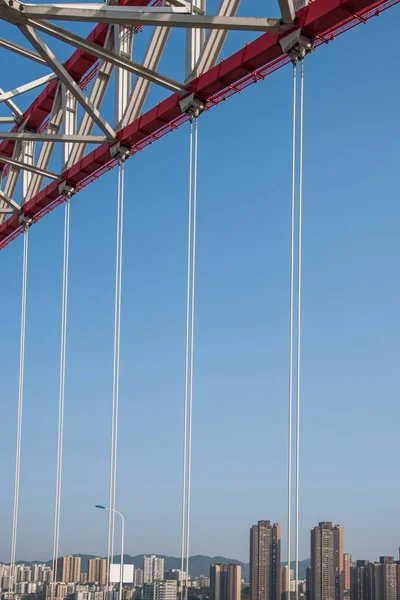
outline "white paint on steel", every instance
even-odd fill
[[[126,126],[140,115],[150,87],[151,83],[148,79],[138,77],[134,85],[122,122],[122,127]],[[170,32],[170,28],[156,27],[153,32],[142,65],[151,70],[156,70],[160,60]]]
[[[118,441],[119,399],[120,361],[121,317],[122,287],[123,236],[124,204],[124,164],[123,162],[118,165],[118,184],[116,230],[115,286],[114,295],[114,337],[113,360],[112,393],[111,436],[110,465],[109,500],[108,545],[107,560],[108,586],[110,583],[110,567],[114,554],[115,520],[116,491],[117,475]]]
[[[38,54],[19,45],[6,39],[0,38],[0,47],[4,48],[31,60],[43,65],[47,65],[46,61]]]
[[[301,62],[300,103],[299,110],[300,114],[299,133],[299,165],[298,200],[297,267],[297,361],[296,369],[297,373],[296,396],[296,463],[295,492],[295,580],[299,581],[299,497],[300,475],[300,414],[301,358],[301,309],[302,287],[302,232],[303,210],[303,149],[304,127],[304,58]],[[299,600],[299,586],[296,584],[296,600]]]
[[[98,69],[89,97],[91,103],[99,110],[102,103],[108,86],[110,82],[110,78],[114,67],[110,62],[103,60]],[[78,135],[83,136],[90,135],[94,125],[93,121],[88,114],[84,111],[78,130]],[[74,164],[83,157],[86,147],[86,143],[74,143],[68,164],[69,167]],[[112,50],[114,43],[114,28],[110,25],[106,38],[104,48],[107,50]]]
[[[4,205],[8,207],[14,212],[18,212],[21,210],[21,206],[5,193],[4,191],[0,190],[0,199]]]
[[[17,87],[7,92],[2,92],[0,95],[0,103],[4,102],[22,94],[28,91],[30,91],[48,83],[50,81],[56,78],[56,75],[52,73]]]
[[[18,385],[17,425],[15,469],[14,494],[11,552],[11,581],[10,586],[12,595],[15,591],[16,573],[15,566],[18,524],[21,462],[22,430],[23,406],[24,386],[25,364],[26,317],[27,297],[28,254],[28,229],[25,229],[23,237],[23,254],[22,277],[21,312],[20,339],[19,374]]]
[[[9,109],[14,115],[18,119],[22,117],[23,113],[18,107],[12,100],[8,100],[4,102]],[[4,94],[4,92],[1,87],[0,90],[0,94]]]
[[[131,84],[132,73],[121,67],[116,70],[116,81],[115,92],[116,96],[115,101],[115,119],[116,127],[120,126],[124,114],[128,103],[131,92]],[[115,25],[114,28],[115,52],[124,58],[130,60],[132,59],[133,39],[133,31],[131,26]]]
[[[87,97],[62,64],[57,59],[54,54],[37,33],[33,27],[24,25],[18,25],[21,31],[31,43],[37,51],[47,62],[50,67],[75,98],[88,113],[98,126],[109,139],[115,138],[115,132],[113,129],[100,114],[98,110],[92,105]]]
[[[63,114],[64,134],[68,136],[77,134],[77,100],[73,93],[62,84],[61,90],[62,96]],[[63,151],[62,170],[64,171],[67,167],[70,156],[74,146],[74,142],[69,142],[63,145]]]
[[[294,257],[295,247],[295,202],[296,180],[296,118],[297,96],[297,65],[293,63],[293,96],[292,119],[292,170],[291,193],[291,235],[290,258],[290,275],[289,342],[289,365],[288,424],[288,470],[287,525],[287,562],[288,566],[287,573],[287,589],[290,590],[290,579],[292,540],[292,470],[293,430],[293,348],[294,326]]]
[[[198,59],[190,76],[190,79],[198,75],[206,72],[214,66],[218,60],[224,43],[228,34],[228,30],[214,30],[209,32],[204,44],[203,45]],[[217,14],[221,16],[234,16],[239,8],[240,0],[221,0]]]
[[[61,181],[61,176],[55,173],[47,171],[31,164],[24,162],[18,161],[2,155],[0,155],[0,163],[4,163],[18,168],[26,170],[34,174],[40,175],[42,177],[48,178],[53,180],[57,180]],[[29,190],[28,192],[28,198],[29,196]]]
[[[59,84],[54,98],[52,110],[46,133],[47,137],[47,141],[43,141],[39,153],[36,166],[41,170],[46,170],[51,158],[55,143],[52,137],[59,133],[61,126],[63,115],[63,110],[61,96],[61,84]],[[28,192],[28,199],[32,198],[39,190],[43,179],[42,175],[34,174]]]
[[[53,544],[53,584],[52,589],[54,592],[54,584],[56,580],[57,566],[57,561],[59,554],[60,524],[61,512],[61,498],[63,466],[64,432],[65,394],[66,350],[67,334],[68,289],[69,277],[69,251],[70,229],[70,203],[69,199],[65,202],[64,209],[64,231],[63,254],[62,291],[61,318],[60,362],[59,381],[58,429],[57,444],[56,492],[55,499],[54,527]]]
[[[107,137],[99,135],[74,135],[56,134],[42,133],[20,132],[6,132],[0,131],[0,139],[7,140],[13,140],[24,141],[29,140],[42,142],[51,141],[67,144],[72,142],[77,143],[75,142],[90,144],[97,144],[109,141]]]
[[[186,86],[172,79],[148,69],[137,63],[128,60],[112,52],[108,52],[96,44],[53,24],[43,21],[29,20],[30,25],[36,29],[46,34],[87,52],[93,56],[100,58],[112,63],[114,66],[124,68],[134,74],[145,78],[173,92],[187,92]]]
[[[271,31],[282,31],[288,29],[288,25],[282,26],[282,20],[278,18],[246,17],[228,17],[209,15],[190,14],[184,9],[170,7],[170,11],[153,9],[138,10],[140,7],[87,4],[74,3],[69,5],[55,5],[25,4],[23,12],[19,12],[16,5],[8,9],[14,12],[13,19],[22,24],[26,19],[28,23],[51,20],[90,22],[113,24],[178,27],[190,29],[221,29],[262,32]]]

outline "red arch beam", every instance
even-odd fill
[[[206,101],[209,108],[288,63],[290,59],[282,53],[279,41],[282,35],[267,32],[210,70],[191,82],[190,91]],[[296,29],[301,28],[303,32],[316,39],[316,45],[329,42],[337,36],[400,2],[399,0],[315,0],[306,7],[297,13]],[[179,106],[180,96],[173,94],[117,133],[121,143],[130,147],[133,154],[155,141],[187,120],[186,115],[182,115]],[[62,174],[63,178],[79,190],[117,164],[111,157],[108,144],[102,144]],[[64,200],[58,190],[58,182],[52,182],[24,205],[24,213],[36,221]],[[13,215],[0,226],[0,250],[21,233],[18,215]],[[46,92],[50,95],[51,83],[30,108],[36,126],[48,113],[48,106],[41,107],[45,102]],[[81,60],[86,62],[87,68],[92,67],[91,57],[81,56]],[[98,25],[92,34],[100,30]],[[85,66],[82,61],[81,75]]]

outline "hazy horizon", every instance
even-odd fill
[[[398,455],[400,322],[398,154],[400,140],[398,57],[399,8],[393,8],[312,53],[305,62],[305,101],[300,502],[300,557],[309,557],[310,529],[325,519],[344,527],[344,551],[359,559],[397,554],[400,484],[396,469]],[[248,562],[250,526],[266,518],[282,526],[282,561],[286,560],[288,343],[289,304],[292,69],[289,65],[200,116],[194,391],[191,554],[218,555]],[[136,556],[140,548],[169,556],[180,556],[188,173],[188,129],[186,124],[131,158],[125,166],[125,226],[117,506],[126,518],[126,552]],[[108,502],[110,426],[112,378],[116,181],[115,169],[72,198],[63,481],[61,505],[60,555],[76,552],[107,554],[107,515],[93,506]],[[63,210],[60,206],[30,229],[24,408],[17,560],[50,559],[52,554],[56,466],[62,267]],[[9,562],[12,526],[20,320],[22,237],[0,252],[3,306],[8,310],[2,321],[2,372],[0,458],[1,486],[0,557]],[[30,69],[26,81],[44,76],[44,67],[11,53],[0,84],[7,91],[21,84],[21,69]],[[183,32],[176,31],[159,67],[163,74],[183,81]],[[228,36],[224,57],[252,35],[243,32]],[[260,14],[260,2],[247,0],[239,14]],[[143,51],[146,33],[135,36],[134,60]],[[62,61],[70,48],[51,40],[55,52]],[[276,13],[276,1],[261,9]],[[111,103],[104,102],[105,119],[111,112]],[[155,102],[152,87],[146,107]],[[218,2],[210,0],[210,12]]]

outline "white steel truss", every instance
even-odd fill
[[[152,83],[184,98],[188,93],[188,82],[216,65],[229,31],[240,30],[254,32],[285,32],[293,25],[296,11],[303,0],[279,0],[281,18],[236,17],[241,0],[221,0],[215,15],[207,15],[206,0],[149,0],[148,6],[134,6],[136,0],[124,0],[124,7],[114,3],[27,4],[16,0],[0,0],[0,18],[21,32],[31,47],[25,47],[14,41],[0,38],[0,49],[8,51],[49,69],[48,73],[6,91],[0,88],[0,104],[10,111],[9,116],[0,116],[0,179],[3,183],[0,195],[0,224],[10,215],[23,211],[23,205],[37,194],[48,181],[67,182],[64,174],[84,157],[88,145],[110,144],[110,148],[118,143],[118,131],[127,126],[140,116]],[[24,99],[24,94],[37,88],[56,84],[50,116],[39,126],[32,128],[29,123],[29,116],[13,101],[16,97]],[[186,55],[182,65],[182,80],[178,81],[159,72],[159,65],[172,28],[186,28]],[[62,63],[48,43],[53,40],[67,44],[93,58],[89,92],[85,90],[88,83],[83,75],[80,81],[69,71],[67,63]],[[104,24],[107,30],[100,43],[92,38],[84,38],[74,32],[74,22]],[[135,35],[144,27],[151,27],[152,31],[141,62],[135,62],[132,58]],[[103,112],[104,101],[111,81],[114,86],[114,110],[110,112],[107,101],[107,119]],[[21,189],[21,204],[13,199],[18,185]],[[59,144],[61,149],[58,165],[53,166]],[[53,21],[70,22],[67,28],[56,25]],[[6,125],[13,126],[11,130],[1,130]]]

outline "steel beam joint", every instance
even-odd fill
[[[300,28],[281,39],[279,43],[281,44],[282,51],[290,57],[293,63],[297,63],[299,60],[303,60],[305,56],[313,50],[315,42],[315,39],[309,37],[302,33]]]
[[[23,213],[22,212],[19,216],[19,225],[23,227],[24,230],[26,230],[34,223],[33,218],[28,216]]]
[[[205,110],[205,102],[193,94],[190,94],[181,100],[179,103],[182,113],[186,113],[191,121],[196,118],[198,118],[201,113]]]
[[[131,151],[129,147],[123,145],[119,142],[110,147],[110,151],[111,157],[117,160],[119,164],[126,161],[129,156],[131,155]]]
[[[66,181],[64,181],[59,184],[58,189],[59,193],[67,200],[69,200],[76,192],[76,190],[74,186],[70,184]]]

